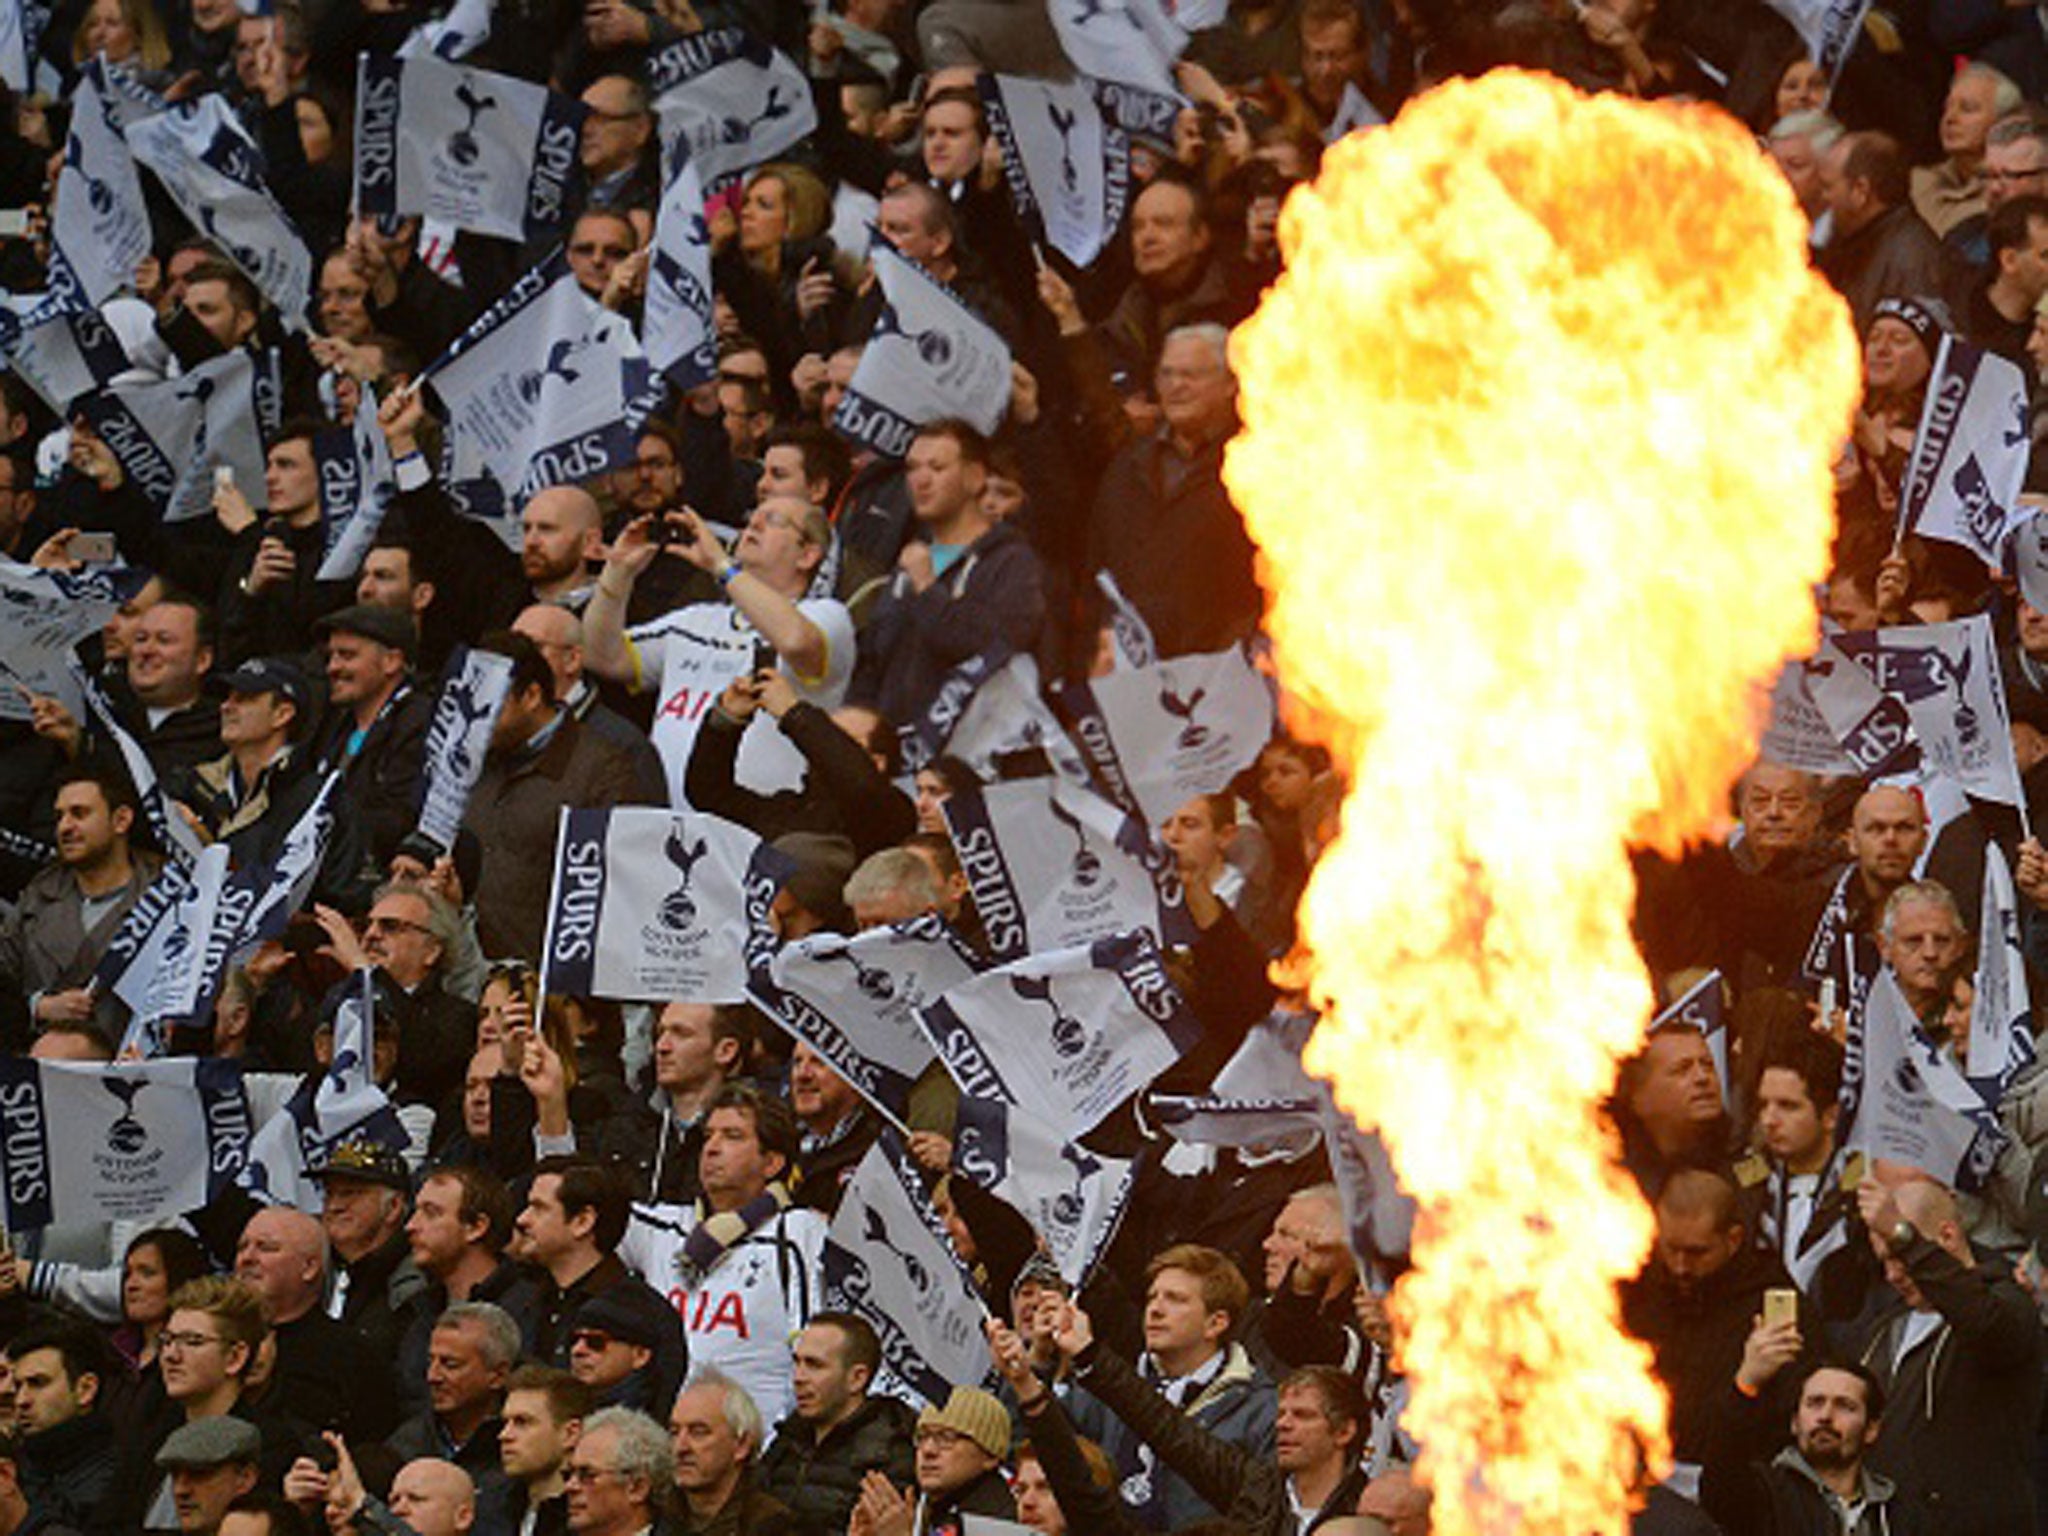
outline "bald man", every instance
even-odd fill
[[[577,614],[556,603],[536,603],[523,610],[511,627],[538,645],[554,677],[556,698],[588,731],[626,751],[632,759],[642,796],[648,803],[659,804],[666,798],[667,786],[659,756],[647,735],[600,700],[597,689],[585,672],[583,622]]]
[[[603,550],[603,518],[597,502],[589,493],[576,486],[557,486],[538,491],[529,499],[521,514],[521,570],[535,598],[580,610],[589,599],[592,580],[588,566]]]
[[[1921,1515],[1924,1528],[1952,1536],[1984,1536],[2034,1530],[2034,1496],[2029,1464],[2042,1391],[2043,1333],[2030,1300],[2003,1263],[1977,1261],[1950,1191],[1914,1171],[1881,1164],[1857,1192],[1872,1247],[1898,1300],[1861,1337],[1857,1354],[1879,1379],[1888,1405],[1869,1466],[1898,1483],[1900,1499]]]
[[[476,1488],[469,1474],[457,1465],[439,1458],[418,1458],[403,1465],[392,1482],[388,1509],[420,1536],[466,1536],[476,1519]]]
[[[389,1362],[374,1354],[360,1333],[327,1316],[322,1308],[330,1260],[327,1239],[318,1218],[289,1206],[259,1208],[245,1223],[236,1252],[235,1274],[262,1296],[273,1327],[277,1357],[272,1389],[265,1400],[310,1426],[341,1428],[351,1439],[381,1439],[396,1425],[397,1399]]]

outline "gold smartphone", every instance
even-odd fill
[[[1766,1328],[1787,1322],[1797,1323],[1797,1291],[1791,1288],[1769,1288],[1763,1294],[1763,1320]]]

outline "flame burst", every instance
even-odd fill
[[[1331,744],[1349,784],[1341,834],[1318,866],[1301,914],[1322,1021],[1309,1058],[1361,1120],[1379,1125],[1422,1212],[1413,1271],[1394,1297],[1439,1534],[1620,1532],[1641,1464],[1665,1461],[1665,1405],[1645,1348],[1620,1334],[1615,1287],[1647,1254],[1652,1224],[1596,1114],[1620,1060],[1639,1043],[1653,994],[1629,934],[1631,841],[1674,849],[1706,827],[1754,745],[1756,683],[1816,640],[1810,585],[1825,572],[1832,525],[1829,462],[1849,423],[1860,374],[1846,309],[1807,268],[1804,222],[1780,177],[1739,126],[1711,112],[1581,96],[1549,78],[1504,72],[1432,92],[1389,129],[1347,138],[1282,214],[1283,277],[1233,341],[1246,421],[1225,475],[1262,554],[1269,623],[1296,725]]]

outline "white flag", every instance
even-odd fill
[[[316,579],[323,581],[353,580],[383,524],[397,489],[388,443],[377,421],[378,404],[372,387],[363,383],[352,426],[317,433],[312,446],[318,472],[323,534],[323,552]]]
[[[414,28],[396,52],[400,59],[409,59],[430,56],[452,61],[464,58],[489,38],[492,25],[492,0],[456,0],[444,17],[429,20]]]
[[[82,398],[80,408],[141,491],[172,522],[211,516],[215,468],[231,467],[238,484],[252,489],[264,485],[266,463],[256,412],[256,369],[249,355],[240,349],[211,359],[179,377],[160,383],[113,386]]]
[[[749,830],[712,815],[655,808],[563,809],[542,965],[544,990],[582,996],[726,1003],[746,1000],[746,938],[768,929],[768,910],[789,862]]]
[[[362,214],[431,217],[453,228],[510,240],[542,240],[557,234],[569,216],[572,192],[580,178],[581,125],[589,110],[579,101],[522,79],[465,67],[431,55],[395,58],[365,52],[359,56],[354,168],[356,205]]]
[[[1769,719],[1758,752],[1764,760],[1802,771],[1825,775],[1855,775],[1861,771],[1808,693],[1805,662],[1797,659],[1785,662],[1771,690]]]
[[[54,289],[50,293],[0,296],[0,351],[13,371],[61,418],[73,415],[73,403],[108,384],[132,365],[128,354],[117,333],[98,310],[79,307]]]
[[[641,342],[653,367],[684,391],[713,377],[716,372],[716,339],[713,320],[710,238],[702,180],[686,152],[676,157],[658,211],[648,273]]]
[[[2021,595],[2030,606],[2041,612],[2048,612],[2048,510],[2023,509],[2015,519],[2004,561],[2004,569],[2017,580]]]
[[[1112,1237],[1132,1189],[1135,1161],[1096,1152],[1066,1138],[1030,1110],[990,1100],[961,1099],[954,1140],[953,1169],[1015,1209],[1042,1240],[1064,1279],[1078,1289]]]
[[[716,190],[733,175],[776,158],[816,130],[817,116],[808,79],[796,62],[747,31],[729,28],[686,36],[652,54],[648,61],[649,87],[659,119],[665,172],[673,176],[679,141],[706,189]]]
[[[2003,681],[1990,618],[1981,614],[1957,621],[1837,634],[1827,643],[1862,669],[1887,698],[1903,706],[1921,750],[1926,771],[1953,780],[1972,795],[2016,806],[2024,802],[2009,726]],[[1822,698],[1809,669],[1809,690],[1818,705]]]
[[[910,1089],[936,1058],[916,1016],[919,1009],[980,972],[982,966],[972,950],[934,913],[868,930],[850,937],[824,931],[775,949],[772,940],[753,947],[750,995],[757,1006],[793,1037],[808,1044],[887,1118],[907,1133]]]
[[[30,40],[28,14],[33,7],[30,0],[0,0],[0,82],[20,96],[30,91],[35,47]]]
[[[303,1081],[283,1107],[256,1132],[240,1182],[258,1201],[318,1213],[324,1202],[323,1187],[310,1170],[323,1166],[334,1147],[347,1140],[374,1141],[403,1152],[410,1140],[384,1092],[376,1086],[372,1073],[375,1014],[375,974],[365,967],[337,1008],[329,1068]]]
[[[1872,984],[1861,1015],[1863,1076],[1855,1117],[1845,1144],[1870,1156],[1916,1167],[1946,1185],[1966,1187],[1981,1183],[2002,1139],[1995,1113],[1952,1060],[1919,1028],[1891,969],[1886,967]]]
[[[151,229],[136,164],[102,91],[104,76],[97,60],[86,63],[72,98],[72,112],[56,194],[51,237],[90,306],[98,306],[116,294],[134,289],[136,268],[151,251]]]
[[[1032,955],[965,982],[920,1012],[921,1021],[940,1058],[959,1085],[964,1097],[1024,1106],[1046,1118],[1063,1138],[1080,1138],[1179,1059],[1198,1040],[1201,1029],[1165,970],[1158,948],[1146,932],[1137,930],[1085,946]]]
[[[221,890],[228,873],[228,846],[217,842],[201,850],[178,901],[164,915],[151,965],[131,967],[113,989],[141,1024],[187,1018],[194,1011],[209,941],[214,931]]]
[[[1900,531],[1963,545],[1994,566],[2000,562],[2030,458],[2027,379],[2017,363],[1944,333],[1900,493]]]
[[[261,153],[219,94],[208,94],[128,125],[127,140],[135,159],[152,170],[184,214],[252,280],[290,328],[303,332],[313,279],[312,259],[305,243],[267,186]]]
[[[1001,777],[997,761],[1007,755],[1036,749],[1044,752],[1057,772],[1080,783],[1088,780],[1087,766],[1041,694],[1036,661],[1029,653],[1010,654],[1005,646],[972,658],[948,672],[922,716],[899,727],[903,767],[912,773],[944,754],[966,761],[984,781]]]
[[[99,729],[114,743],[141,805],[143,816],[163,853],[173,862],[187,866],[195,862],[202,848],[197,834],[181,815],[174,811],[159,784],[152,763],[132,734],[122,725],[112,705],[96,682],[73,660],[72,677]]]
[[[1966,1071],[1995,1104],[2015,1075],[2035,1059],[2031,1001],[2022,949],[2018,901],[2004,854],[1995,842],[1986,843],[1980,934]]]
[[[1253,763],[1273,733],[1278,716],[1273,683],[1259,671],[1243,645],[1219,652],[1171,658],[1144,669],[1127,669],[1069,687],[1061,696],[1097,774],[1117,801],[1156,827],[1195,796],[1222,792],[1239,772]]]
[[[205,1205],[231,1182],[249,1146],[251,1124],[239,1063],[231,1060],[183,1058],[149,1063],[45,1063],[12,1054],[0,1059],[0,1100],[6,1104],[7,1134],[0,1146],[0,1175],[4,1175],[7,1227],[14,1232],[109,1220],[151,1225]]]
[[[1415,1201],[1400,1190],[1391,1157],[1377,1131],[1365,1131],[1325,1093],[1324,1142],[1345,1218],[1348,1245],[1364,1279],[1388,1279],[1388,1261],[1405,1257],[1409,1250],[1417,1209]]]
[[[87,566],[75,573],[31,566],[0,558],[0,719],[30,719],[30,709],[22,691],[59,698],[76,718],[82,715],[86,704],[71,665],[75,646],[100,629],[147,580],[146,573],[117,565]]]
[[[1807,46],[1810,57],[1825,70],[1831,83],[1835,80],[1861,32],[1864,17],[1872,0],[1768,0],[1769,4],[1791,23]]]
[[[985,433],[994,433],[1007,409],[1011,386],[1011,356],[1005,341],[948,288],[915,263],[902,256],[877,235],[870,257],[884,298],[876,324],[831,425],[843,435],[887,457],[903,458],[919,424],[942,417],[961,416]]]
[[[929,1401],[943,1404],[955,1384],[982,1386],[992,1368],[981,1324],[987,1311],[958,1257],[939,1228],[918,1169],[894,1132],[885,1129],[847,1181],[827,1236],[823,1262],[827,1307],[862,1315],[877,1331],[886,1368]]]
[[[448,662],[447,680],[440,693],[429,728],[423,763],[422,803],[416,830],[443,851],[453,848],[471,792],[481,773],[495,723],[512,684],[513,658],[495,652],[458,646]]]
[[[584,481],[630,459],[639,426],[654,402],[655,380],[628,321],[583,293],[560,250],[523,276],[421,375],[446,429],[442,481],[463,512],[489,524],[516,550],[520,535],[515,511],[538,489]]]
[[[1100,80],[1122,82],[1160,93],[1178,93],[1172,65],[1187,45],[1187,35],[1156,0],[1049,0],[1051,18],[1066,54],[1081,74]]]
[[[1148,929],[1169,946],[1193,942],[1176,862],[1142,822],[1085,787],[1052,777],[964,788],[945,801],[944,814],[994,957],[1003,962],[1046,950],[1068,948],[1131,929]]]
[[[1112,573],[1105,569],[1096,571],[1095,581],[1107,605],[1107,616],[1112,634],[1114,670],[1121,670],[1150,666],[1158,660],[1157,644],[1148,624],[1136,606],[1123,594]]]
[[[1007,75],[983,75],[979,82],[990,126],[1000,145],[1010,194],[1026,227],[1079,266],[1087,266],[1099,256],[1121,223],[1129,190],[1129,140],[1123,130],[1106,123],[1086,80],[1058,83]]]

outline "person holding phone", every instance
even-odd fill
[[[590,671],[641,692],[660,689],[652,736],[668,777],[672,804],[687,805],[684,781],[696,736],[728,687],[741,678],[759,678],[771,668],[790,680],[801,698],[829,710],[841,704],[854,666],[855,642],[852,619],[838,599],[806,595],[830,545],[830,526],[822,511],[795,497],[772,495],[760,502],[729,554],[694,511],[685,510],[659,520],[643,515],[627,525],[614,542],[584,620],[585,661]],[[624,620],[636,581],[665,547],[714,577],[725,594],[722,601],[689,605],[629,631]],[[742,744],[738,775],[744,787],[763,793],[796,788],[803,780],[803,757],[779,732],[756,721]]]

